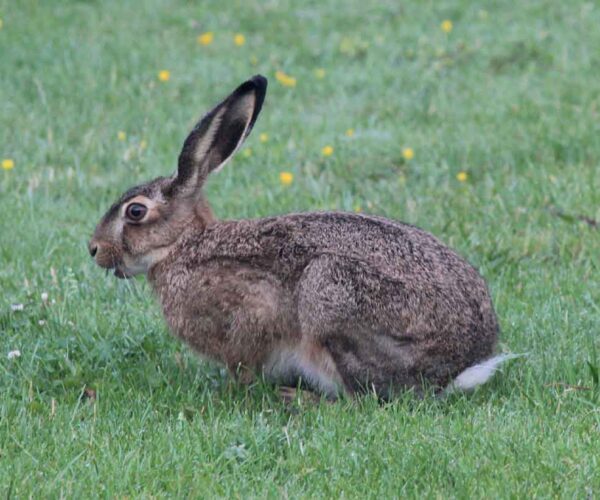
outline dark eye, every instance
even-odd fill
[[[139,221],[143,219],[146,214],[148,209],[145,205],[138,203],[133,203],[128,206],[126,210],[126,217],[132,221]]]

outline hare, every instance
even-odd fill
[[[506,356],[494,356],[499,327],[486,283],[474,268],[433,236],[417,227],[376,216],[337,212],[300,213],[252,220],[217,221],[202,190],[208,175],[223,167],[246,139],[254,125],[265,99],[267,80],[260,74],[245,82],[200,120],[183,144],[176,173],[129,189],[107,212],[97,225],[88,250],[99,266],[112,270],[119,279],[145,273],[161,304],[170,330],[204,357],[223,363],[241,382],[251,382],[257,374],[284,387],[296,387],[300,382],[315,392],[330,398],[369,391],[386,400],[397,391],[412,390],[420,394],[427,385],[440,392],[454,388],[469,389],[488,380]]]

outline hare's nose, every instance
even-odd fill
[[[98,245],[94,242],[90,242],[89,246],[88,244],[88,249],[90,254],[92,258],[95,257],[96,254],[98,249]]]

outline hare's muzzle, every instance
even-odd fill
[[[104,241],[100,241],[93,238],[88,245],[88,250],[90,255],[98,266],[107,270],[113,270],[116,277],[122,279],[127,279],[132,277],[132,274],[127,271],[123,266],[122,260],[118,251],[113,245]]]
[[[94,241],[91,241],[88,245],[88,250],[92,258],[94,258],[96,255],[97,254],[98,246]]]
[[[116,247],[112,244],[103,240],[99,240],[96,238],[92,238],[88,245],[88,250],[90,255],[98,266],[107,269],[112,269],[118,266],[121,262],[120,253]]]

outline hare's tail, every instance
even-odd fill
[[[492,377],[502,363],[508,360],[524,356],[527,354],[522,354],[504,353],[496,356],[474,365],[466,369],[455,378],[446,389],[446,393],[458,390],[465,391],[473,390],[476,387],[485,383]]]

